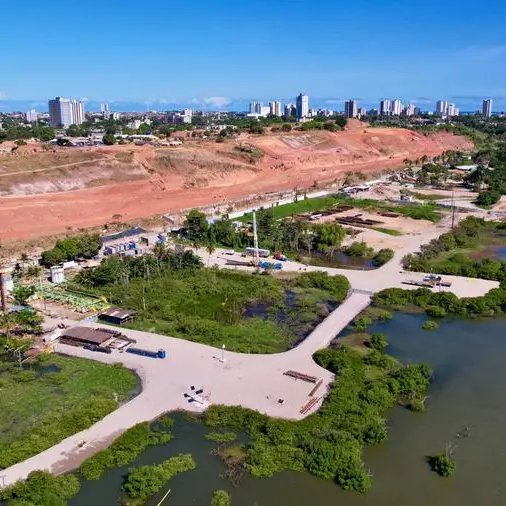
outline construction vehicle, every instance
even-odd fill
[[[149,350],[138,348],[131,347],[126,350],[127,353],[130,353],[148,357],[151,358],[158,358],[162,359],[166,358],[166,352],[164,349],[160,349],[156,351]]]

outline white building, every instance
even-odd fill
[[[61,127],[65,128],[73,124],[78,125],[82,124],[85,120],[84,104],[81,102],[60,97],[56,97],[55,99],[48,101],[49,111],[49,123],[51,127],[56,128]]]
[[[113,120],[119,120],[121,117],[121,113],[117,112],[113,112],[112,115],[111,114]]]
[[[269,116],[270,112],[271,111],[270,106],[267,106],[261,105],[260,110],[260,116],[265,117]]]
[[[458,116],[459,114],[459,110],[455,105],[454,103],[448,103],[447,110],[447,116],[452,117]]]
[[[407,104],[403,112],[405,116],[411,116],[415,115],[415,105],[413,104]]]
[[[82,124],[85,120],[85,118],[84,103],[76,100],[72,100],[71,103],[72,114],[73,124],[78,125]]]
[[[440,116],[446,116],[448,113],[448,103],[447,101],[439,100],[436,104],[436,109],[435,113]]]
[[[358,113],[360,117],[366,116],[367,115],[367,111],[365,107],[361,107],[360,109],[359,107]]]
[[[38,119],[38,114],[33,108],[25,113],[25,118],[27,122],[36,122]]]
[[[297,121],[304,121],[308,117],[309,113],[309,99],[308,95],[304,95],[301,93],[296,100],[296,113]]]
[[[258,101],[252,101],[251,103],[250,101],[249,113],[253,115],[257,115],[261,114],[262,103]]]
[[[273,101],[271,102],[270,103],[270,114],[277,117],[281,117],[282,115],[282,107],[281,102],[277,101]]]
[[[488,99],[483,101],[482,109],[482,113],[484,117],[490,118],[492,114],[492,99]]]
[[[134,130],[135,130],[139,129],[141,124],[141,120],[139,119],[134,119],[127,123],[127,128]]]
[[[191,109],[184,109],[182,114],[183,116],[183,123],[190,124],[192,123],[192,115],[193,113]]]
[[[402,112],[403,108],[401,101],[398,99],[396,99],[392,101],[391,106],[391,114],[396,116],[400,116]]]
[[[344,110],[346,119],[347,118],[353,118],[357,117],[358,113],[358,105],[356,101],[354,100],[347,100],[349,101],[345,101],[345,110]]]
[[[380,102],[380,115],[384,116],[386,115],[390,115],[391,113],[391,102],[389,99],[385,99]]]
[[[102,103],[100,106],[100,111],[103,113],[109,112],[109,107],[107,103]]]

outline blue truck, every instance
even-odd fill
[[[160,349],[157,351],[148,350],[139,348],[132,347],[128,347],[126,351],[128,353],[130,353],[148,357],[153,358],[158,358],[162,359],[166,358],[166,352],[164,349]]]

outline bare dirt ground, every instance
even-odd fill
[[[322,131],[259,136],[246,134],[222,144],[206,141],[192,141],[175,148],[156,148],[152,146],[117,146],[98,148],[56,148],[48,153],[36,145],[24,146],[13,153],[0,154],[0,239],[28,239],[71,230],[98,226],[119,218],[124,222],[189,208],[229,202],[236,199],[268,192],[310,187],[315,183],[329,183],[341,180],[348,171],[371,173],[402,167],[404,160],[437,155],[447,150],[469,150],[473,146],[467,139],[447,133],[423,136],[409,130],[372,128],[355,121],[349,130],[337,133]],[[246,144],[264,152],[262,159],[256,159],[237,149]]]

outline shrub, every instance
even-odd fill
[[[432,470],[438,474],[443,477],[449,477],[454,473],[455,469],[455,463],[452,458],[443,453],[438,455],[429,457],[429,463]]]
[[[383,355],[386,351],[388,344],[387,338],[386,338],[385,334],[381,333],[373,333],[370,340],[370,345],[372,349],[377,351]]]
[[[193,470],[196,466],[194,459],[190,454],[181,454],[171,458],[158,465],[146,466],[130,469],[124,485],[123,489],[132,499],[146,499],[155,494],[160,490],[167,481],[175,475],[180,473]]]
[[[428,320],[422,325],[422,329],[430,331],[435,330],[439,327],[438,323],[432,320]]]
[[[41,471],[34,471],[28,475],[26,481],[20,481],[12,486],[0,490],[0,500],[4,501],[9,506],[65,506],[69,500],[79,492],[80,485],[78,479],[72,475],[64,475],[56,476],[50,473]]]
[[[206,433],[205,437],[207,440],[216,442],[220,443],[233,442],[237,437],[237,435],[233,432],[211,432],[207,434]]]
[[[221,490],[217,490],[213,492],[213,493],[211,501],[211,506],[230,506],[231,502],[230,496],[227,491]]]
[[[375,267],[379,267],[385,264],[389,261],[394,257],[394,251],[390,249],[380,249],[374,256],[372,260],[373,264]]]
[[[478,194],[476,201],[477,205],[484,206],[491,206],[499,201],[501,197],[501,193],[497,190],[489,190],[487,191],[483,191]]]

